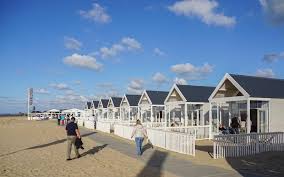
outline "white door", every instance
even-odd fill
[[[257,119],[258,127],[258,133],[268,132],[268,115],[266,110],[264,110],[258,109],[258,121]]]

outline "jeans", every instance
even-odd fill
[[[142,155],[142,145],[144,138],[142,137],[136,137],[135,139],[136,145],[136,149],[137,155]]]

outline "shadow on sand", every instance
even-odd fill
[[[82,157],[88,155],[93,155],[98,152],[105,148],[108,144],[104,144],[104,145],[94,147],[91,149],[81,154]]]
[[[62,143],[66,141],[66,139],[60,139],[62,140],[58,140],[48,143],[44,144],[31,147],[23,149],[9,153],[1,155],[0,156],[1,157],[6,156],[17,153],[17,152],[21,152],[22,151],[35,149],[42,148],[58,144]],[[84,137],[89,136],[96,133],[97,132],[89,132],[91,133],[83,134],[82,137]]]
[[[162,172],[163,164],[165,161],[168,155],[168,153],[167,152],[163,152],[158,150],[155,150],[145,166],[140,172],[137,176],[138,177],[160,177],[162,176]]]

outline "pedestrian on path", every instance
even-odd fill
[[[81,139],[80,133],[77,125],[75,122],[75,118],[73,116],[67,125],[66,124],[67,141],[67,156],[66,160],[68,161],[71,160],[70,155],[71,155],[72,145],[74,146],[74,150],[76,155],[76,158],[80,158],[81,157],[78,151],[78,150],[75,145],[76,139],[77,138]]]
[[[148,138],[147,135],[146,129],[143,126],[140,121],[141,120],[137,120],[131,136],[132,139],[134,135],[135,136],[136,148],[137,155],[141,156],[142,154],[142,145],[144,138]]]

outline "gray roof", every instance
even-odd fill
[[[230,75],[246,92],[252,97],[272,98],[284,98],[284,79],[266,78],[262,77],[250,76],[231,74]]]
[[[126,95],[128,101],[130,106],[138,106],[138,103],[140,99],[141,95]]]
[[[102,101],[103,108],[107,108],[108,102],[110,100],[106,99],[101,99],[101,103]]]
[[[98,108],[99,102],[100,101],[93,101],[93,104],[95,109]]]
[[[85,108],[90,109],[91,107],[91,102],[87,102],[87,106],[86,104],[87,107]]]
[[[120,107],[120,102],[121,104],[122,98],[120,97],[111,97],[112,101],[113,101],[114,107]]]
[[[181,92],[188,102],[208,102],[208,99],[212,93],[214,91],[215,87],[203,86],[183,85],[177,85],[178,88]]]
[[[169,92],[165,91],[156,91],[146,90],[146,92],[150,99],[152,103],[152,104],[159,105],[164,105],[164,102]]]

